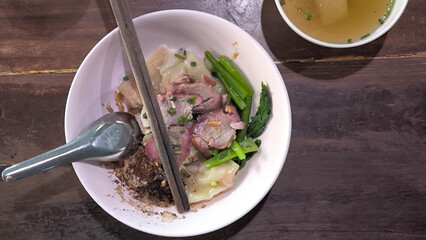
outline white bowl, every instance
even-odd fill
[[[115,189],[117,185],[107,170],[96,164],[83,162],[72,163],[76,173],[82,184],[95,202],[112,216],[123,223],[138,230],[153,234],[165,236],[191,236],[207,233],[221,228],[237,220],[247,213],[260,202],[271,188],[281,171],[286,157],[290,140],[291,126],[291,115],[288,95],[281,75],[271,58],[258,42],[240,28],[225,20],[215,16],[200,12],[185,10],[169,10],[147,14],[136,18],[134,22],[145,57],[151,56],[160,45],[165,44],[172,48],[189,48],[202,57],[205,50],[210,50],[213,54],[231,56],[237,50],[239,55],[235,62],[248,78],[255,90],[254,102],[256,107],[259,100],[261,81],[265,82],[269,87],[273,103],[272,116],[265,131],[261,137],[262,143],[261,149],[237,175],[233,189],[216,197],[203,205],[194,206],[193,211],[183,214],[178,214],[178,219],[168,223],[163,223],[159,215],[147,215],[136,209],[127,202],[132,198],[126,195],[124,203]],[[121,41],[118,30],[115,29],[101,40],[86,57],[75,76],[68,96],[65,115],[65,133],[67,142],[75,138],[84,127],[108,112],[103,104],[113,104],[114,94],[123,76],[131,72]],[[174,207],[169,207],[168,211],[176,213]],[[154,211],[165,211],[160,208],[155,208]]]
[[[396,0],[390,14],[384,23],[367,37],[359,41],[352,43],[340,44],[330,43],[318,40],[306,34],[294,25],[285,13],[280,3],[280,0],[275,0],[276,5],[282,17],[289,27],[300,36],[305,39],[315,44],[326,47],[335,48],[349,48],[358,46],[366,44],[380,37],[388,31],[398,20],[404,11],[409,0]]]

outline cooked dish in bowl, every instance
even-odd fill
[[[256,116],[249,122],[252,104],[253,89],[225,56],[221,57],[219,61],[210,53],[206,51],[207,63],[210,67],[210,71],[206,66],[204,61],[188,49],[171,50],[166,46],[161,46],[147,62],[148,69],[157,95],[157,99],[166,125],[185,187],[189,203],[195,203],[212,199],[215,195],[232,188],[235,175],[258,150],[260,140],[253,141],[253,137],[259,137],[265,127],[271,112],[271,100],[266,86],[263,85],[261,101]],[[133,113],[136,117],[144,135],[143,140],[136,154],[127,159],[107,164],[106,168],[113,169],[115,175],[121,183],[137,200],[150,202],[159,206],[166,206],[173,201],[171,193],[161,164],[160,159],[151,131],[149,117],[143,105],[141,97],[138,92],[133,75],[124,76],[119,88],[116,106],[123,106],[127,111]]]
[[[149,195],[147,205],[130,195],[111,171],[96,162],[77,162],[72,164],[77,176],[87,192],[100,207],[117,220],[135,229],[157,235],[178,237],[199,235],[219,229],[237,220],[254,208],[269,192],[282,169],[289,146],[291,129],[291,114],[287,91],[281,75],[272,59],[259,43],[243,30],[228,21],[206,13],[186,10],[168,10],[143,15],[133,20],[145,57],[152,57],[164,43],[178,52],[179,48],[184,48],[202,58],[207,49],[218,59],[221,55],[227,56],[246,79],[254,91],[253,95],[251,116],[255,115],[259,103],[262,90],[262,81],[267,87],[273,104],[271,115],[264,132],[257,138],[263,142],[257,151],[244,168],[238,170],[234,177],[232,189],[221,192],[208,201],[203,201],[191,207],[191,211],[181,214],[177,213],[174,206],[157,207],[150,202]],[[131,70],[120,37],[118,30],[114,30],[102,39],[89,53],[77,71],[70,89],[65,112],[65,135],[68,142],[75,138],[87,126],[100,117],[108,113],[108,104],[115,111],[127,111],[126,106],[116,106],[116,98],[125,98],[118,93],[124,76],[130,77]],[[166,223],[162,222],[164,215],[175,215],[176,220]],[[193,112],[193,121],[198,121],[198,117]],[[211,184],[210,179],[206,183]]]

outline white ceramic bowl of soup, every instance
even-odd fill
[[[192,207],[191,211],[183,214],[177,214],[177,219],[169,223],[162,222],[162,215],[156,214],[166,211],[177,213],[174,207],[162,208],[149,206],[132,199],[125,191],[121,191],[113,176],[96,162],[82,162],[72,163],[75,171],[83,186],[98,205],[119,221],[135,229],[157,235],[177,237],[198,235],[210,232],[226,226],[242,217],[256,206],[270,190],[281,171],[288,151],[291,131],[291,114],[288,96],[282,77],[272,59],[257,41],[237,26],[221,18],[205,13],[186,10],[167,10],[144,15],[134,19],[135,26],[145,57],[149,58],[161,45],[165,44],[174,49],[185,48],[190,49],[202,58],[204,51],[208,50],[217,56],[224,55],[231,57],[238,52],[238,57],[233,61],[244,74],[255,90],[252,114],[256,111],[262,82],[268,85],[273,104],[272,115],[264,132],[260,137],[262,144],[259,151],[236,176],[232,189],[213,198],[213,200]],[[131,70],[117,28],[107,35],[92,49],[78,69],[69,92],[65,114],[65,133],[67,142],[75,138],[81,130],[100,117],[108,113],[105,105],[110,104],[114,106],[114,93],[125,75],[129,74]],[[141,208],[149,211],[144,213]]]
[[[302,0],[275,0],[276,5],[282,17],[291,29],[303,38],[318,45],[333,48],[347,48],[359,46],[370,42],[378,38],[387,32],[398,20],[404,11],[409,0]],[[389,5],[393,6],[390,9]]]

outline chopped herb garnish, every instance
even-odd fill
[[[218,184],[218,182],[216,181],[212,181],[210,184],[211,187],[216,187]]]
[[[128,81],[129,79],[129,77],[128,76],[124,76],[123,79],[124,81]]]
[[[178,52],[178,54],[182,56],[186,56],[187,54],[186,50],[181,48],[180,48]]]
[[[366,38],[371,35],[369,34],[371,33],[369,33],[365,34],[365,35],[361,37],[361,40]]]
[[[178,155],[182,154],[182,151],[175,151],[175,154]]]
[[[187,102],[191,104],[195,104],[197,97],[198,96],[193,96],[195,97],[188,98]]]
[[[181,55],[176,53],[175,56],[177,58],[183,60],[185,59],[185,57]]]
[[[147,114],[145,113],[143,113],[142,116],[144,119],[147,119]]]
[[[305,12],[300,8],[297,9],[298,12],[302,12],[307,18],[308,21],[310,21],[314,15],[310,13]]]
[[[169,114],[172,115],[176,114],[176,112],[177,112],[175,108],[170,108],[168,111]]]
[[[181,170],[181,175],[186,178],[189,178],[191,175],[187,172],[185,170]]]
[[[151,195],[148,196],[149,200],[153,200],[155,198]]]
[[[285,0],[280,0],[280,4],[283,5],[287,4],[286,3]]]
[[[384,23],[384,19],[378,19],[379,23],[382,25]]]
[[[353,39],[348,39],[347,42],[349,44],[353,43],[352,40]]]
[[[191,62],[191,66],[195,67],[196,66],[196,62],[192,61],[194,62]]]
[[[180,102],[181,100],[182,102],[186,100],[184,98],[180,98]]]
[[[172,97],[170,100],[174,102],[178,99],[176,97]]]
[[[185,133],[185,129],[183,129],[179,131],[181,132],[179,133],[184,134]]]
[[[181,116],[178,121],[179,122],[189,122],[191,119],[191,117],[187,117]]]

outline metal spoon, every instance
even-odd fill
[[[68,143],[60,147],[48,152],[17,164],[6,168],[2,173],[3,180],[7,182],[11,182],[37,174],[51,169],[60,166],[68,164],[72,162],[92,159],[102,161],[116,161],[125,158],[134,153],[137,148],[141,138],[141,131],[134,116],[128,113],[120,112],[116,112],[105,115],[97,120],[85,131],[75,139]]]

